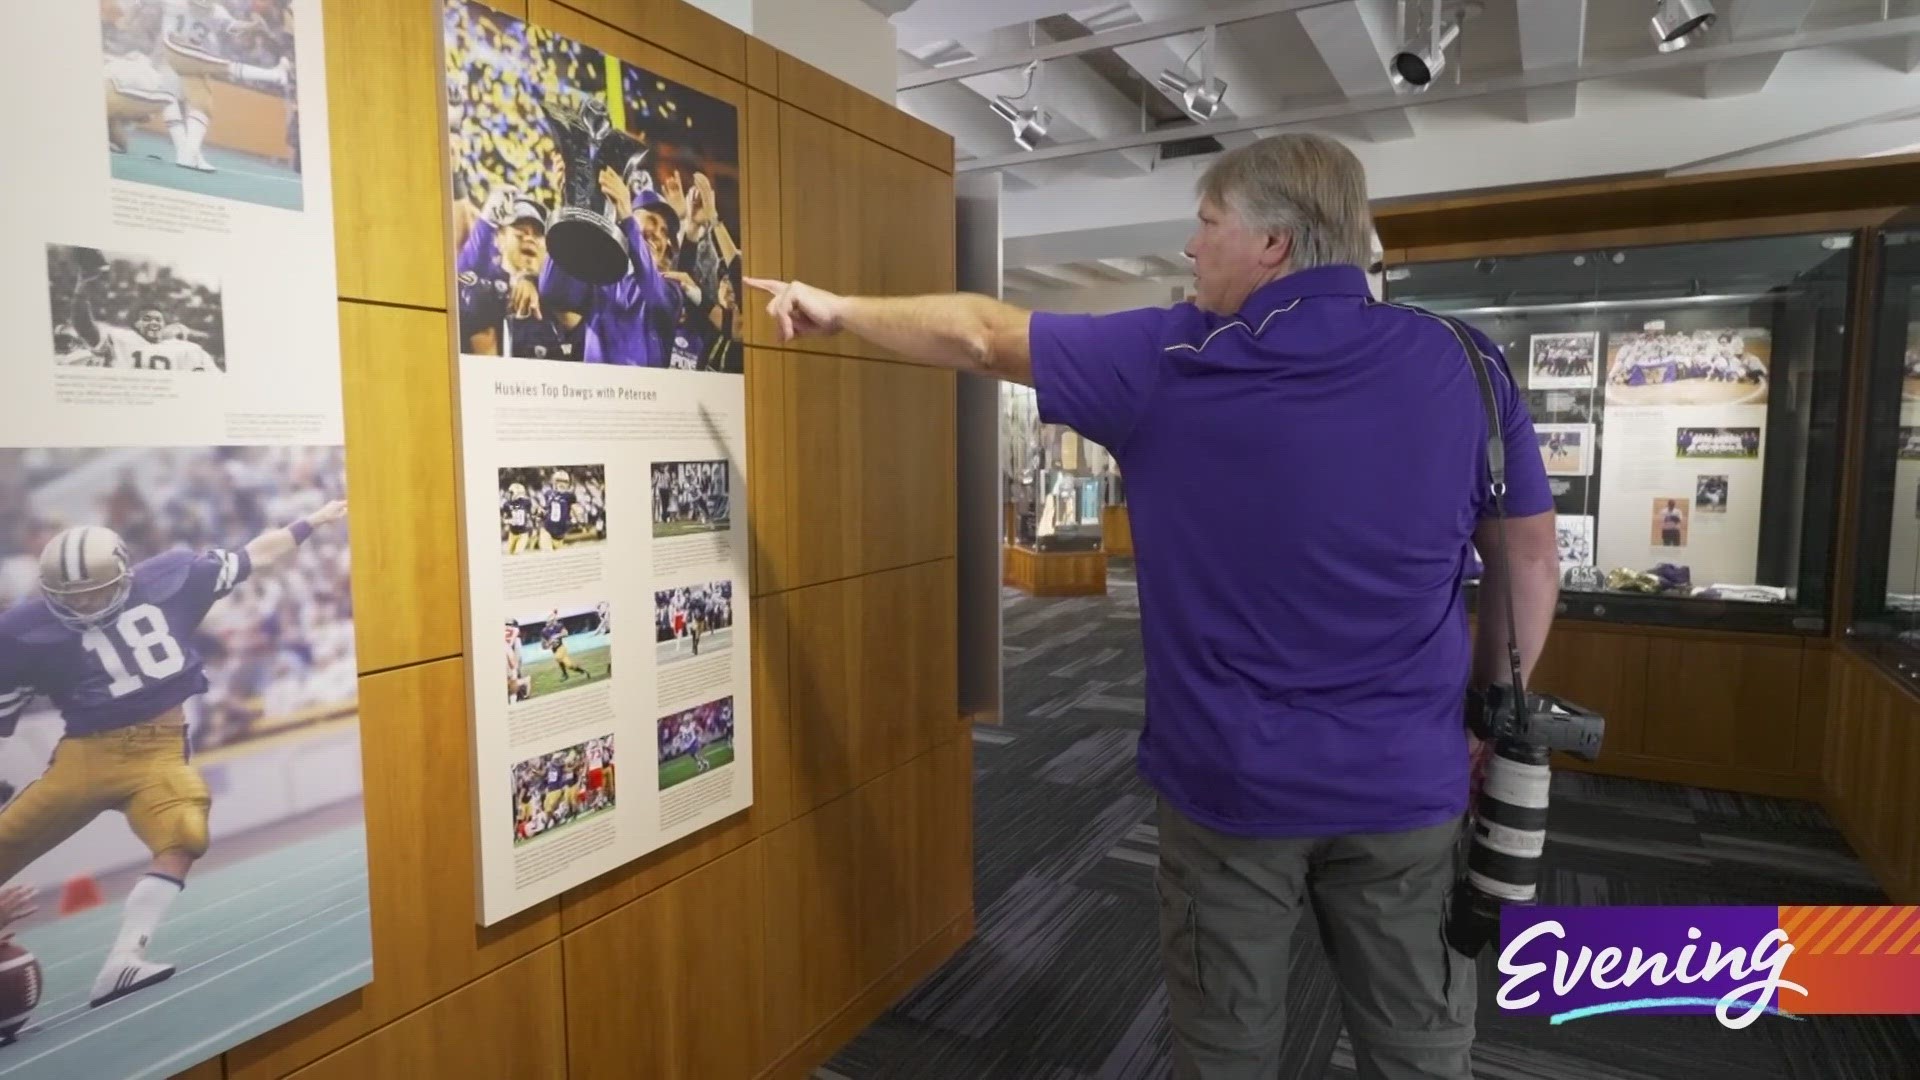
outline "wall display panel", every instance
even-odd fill
[[[260,0],[250,5],[79,0],[9,9],[9,30],[31,45],[0,70],[0,88],[23,107],[0,122],[8,146],[27,148],[0,182],[2,320],[22,332],[0,404],[0,896],[0,1077],[170,1077],[370,982],[371,952],[324,55],[320,0]]]
[[[749,567],[745,385],[737,322],[741,292],[741,112],[735,107],[576,41],[474,2],[446,0],[443,9],[453,224],[463,511],[473,684],[475,807],[480,839],[480,921],[489,925],[752,805]]]
[[[1744,614],[1768,625],[1815,631],[1824,610],[1838,436],[1837,418],[1854,239],[1846,234],[1822,234],[1465,260],[1398,267],[1387,276],[1393,299],[1461,317],[1489,335],[1526,393],[1556,504],[1567,613],[1685,622]],[[1697,601],[1692,607],[1641,603],[1640,597]]]

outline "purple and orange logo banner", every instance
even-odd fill
[[[1502,914],[1497,1003],[1506,1012],[1549,1015],[1555,1024],[1611,1013],[1713,1014],[1728,1028],[1744,1028],[1762,1016],[1920,1014],[1920,907],[1792,906],[1788,907],[1509,907]]]

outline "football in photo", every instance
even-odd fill
[[[658,722],[659,752],[659,789],[663,791],[729,764],[735,759],[733,698],[729,696],[660,718]]]
[[[286,210],[304,208],[294,0],[99,0],[107,150],[114,179]]]
[[[610,813],[615,807],[614,760],[614,736],[609,734],[519,762],[511,770],[513,842],[516,847]]]
[[[171,372],[219,374],[227,370],[223,295],[220,278],[186,262],[78,246],[51,244],[46,247],[53,361],[58,367],[122,372]]]
[[[604,465],[506,466],[499,470],[500,539],[503,554],[512,556],[601,545],[609,539]]]
[[[725,460],[656,462],[651,466],[653,535],[658,539],[713,532],[724,532],[731,528],[731,464]]]
[[[507,620],[504,627],[507,697],[511,705],[602,682],[611,678],[611,616],[608,602],[591,605],[561,605]]]
[[[731,581],[716,582],[660,590],[655,593],[656,659],[661,666],[705,656],[712,656],[729,650],[733,642],[733,585]]]
[[[371,951],[344,455],[339,447],[0,449],[10,525],[0,531],[0,773],[8,796],[0,810],[0,922],[15,946],[34,957],[43,978],[39,1002],[0,1055],[0,1076],[126,1076],[168,1073],[166,1053],[186,1047],[226,1047],[297,1017],[368,981]]]

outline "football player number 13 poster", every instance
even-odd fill
[[[740,120],[736,107],[566,37],[468,0],[442,0],[459,393],[481,922],[491,924],[748,807],[752,801],[750,641],[743,350],[736,326],[742,295]]]
[[[8,31],[28,48],[0,67],[0,95],[23,105],[0,114],[0,142],[17,150],[0,179],[0,323],[13,331],[0,400],[0,925],[0,1078],[167,1078],[369,982],[371,957],[338,339],[320,0],[68,0],[8,6]]]

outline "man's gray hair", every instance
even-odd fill
[[[1364,168],[1352,151],[1334,139],[1312,134],[1284,134],[1265,138],[1222,155],[1207,169],[1199,184],[1201,198],[1237,215],[1246,226],[1271,234],[1292,235],[1291,270],[1332,264],[1349,264],[1364,268],[1372,262],[1372,225]]]

